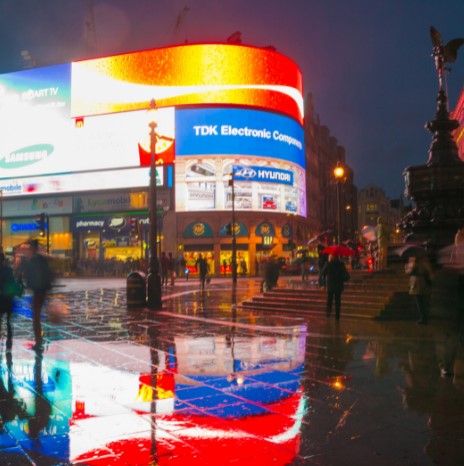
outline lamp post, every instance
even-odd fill
[[[159,247],[158,252],[158,256],[161,257],[161,253],[162,249],[166,250],[165,247],[164,226],[164,221],[165,217],[169,210],[169,205],[163,202],[162,202],[160,207],[160,220],[158,229],[159,231],[160,240],[158,246]]]
[[[234,185],[235,171],[233,167],[232,170],[230,183],[231,187],[232,205],[232,259],[231,263],[232,267],[232,280],[234,287],[237,283],[237,255],[236,244],[235,221],[235,189]]]
[[[338,161],[334,170],[334,174],[336,181],[337,189],[336,187],[337,205],[337,244],[341,244],[341,231],[342,227],[341,208],[341,190],[340,186],[344,176],[345,171]]]
[[[0,253],[4,252],[3,251],[3,190],[0,190]]]
[[[157,198],[156,175],[156,151],[157,135],[156,131],[157,125],[156,119],[152,117],[149,122],[150,134],[150,152],[151,156],[150,173],[149,200],[149,271],[147,279],[147,288],[148,296],[147,303],[149,308],[153,310],[157,310],[162,308],[161,291],[161,279],[159,271],[159,264],[156,244],[158,231],[157,224]],[[149,114],[156,114],[156,104],[153,98],[150,103],[150,107]]]

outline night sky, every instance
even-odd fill
[[[432,136],[424,129],[425,122],[434,118],[438,85],[433,59],[429,29],[432,25],[440,31],[445,42],[464,35],[464,0],[132,0],[93,0],[96,33],[97,53],[89,54],[86,44],[86,26],[87,0],[0,0],[0,73],[22,70],[21,51],[28,50],[38,65],[49,65],[87,58],[184,43],[223,41],[234,32],[241,31],[243,44],[258,46],[274,45],[279,52],[292,58],[301,68],[304,78],[304,92],[313,92],[316,111],[322,123],[330,128],[331,133],[346,150],[347,163],[355,170],[355,183],[360,189],[371,182],[382,187],[390,198],[398,198],[404,191],[403,171],[407,166],[425,164]],[[450,108],[454,106],[464,82],[464,47],[462,47],[448,77]]]

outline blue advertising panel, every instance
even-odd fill
[[[206,109],[180,109],[176,111],[176,157],[196,155],[231,154],[239,154],[270,157],[288,161],[305,167],[304,141],[304,132],[302,126],[292,119],[281,115],[261,111],[230,108],[210,108]]]

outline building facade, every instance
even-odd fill
[[[388,227],[391,233],[391,243],[399,243],[403,240],[401,233],[397,227],[398,223],[404,214],[404,204],[402,199],[396,200],[390,200],[386,195],[383,189],[373,184],[369,184],[358,192],[358,231],[360,231],[366,226],[375,226],[380,216]]]
[[[331,241],[335,241],[337,228],[337,181],[334,175],[334,170],[337,165],[341,165],[344,169],[344,175],[340,182],[341,232],[341,239],[353,239],[357,229],[357,189],[354,183],[354,173],[346,160],[344,147],[340,146],[336,138],[332,136],[328,127],[321,124],[318,116],[315,111],[312,94],[308,94],[306,98],[305,113],[305,139],[306,145],[307,167],[308,229],[309,238],[313,238],[322,232],[328,232],[332,234]]]

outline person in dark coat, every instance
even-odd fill
[[[200,288],[204,290],[205,286],[206,280],[209,269],[207,261],[204,257],[200,254],[195,264],[195,269],[199,272],[200,282]]]
[[[12,270],[7,261],[3,253],[0,253],[0,326],[0,330],[4,315],[6,316],[7,334],[7,343],[6,345],[8,351],[12,346],[12,335],[11,318],[14,302],[14,291],[15,281]]]
[[[331,313],[333,300],[335,300],[335,318],[339,321],[341,306],[341,296],[344,289],[344,284],[350,277],[344,263],[340,260],[338,256],[330,255],[328,261],[325,265],[322,272],[326,282],[327,296],[327,301],[326,314],[328,318]]]
[[[46,256],[39,251],[39,242],[36,240],[31,240],[30,245],[30,255],[29,259],[25,260],[21,263],[20,271],[25,279],[25,284],[33,293],[32,301],[33,327],[36,343],[33,348],[38,351],[43,351],[43,339],[41,321],[41,310],[45,303],[48,292],[52,289],[53,275],[48,256]]]

